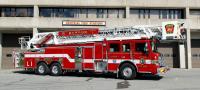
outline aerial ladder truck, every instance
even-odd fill
[[[15,63],[15,67],[19,68],[19,67],[23,68],[27,70],[34,70],[37,74],[42,75],[51,74],[49,75],[57,76],[63,74],[63,72],[80,71],[91,71],[95,73],[105,73],[109,72],[116,73],[119,78],[126,79],[133,79],[140,73],[149,73],[155,75],[166,72],[168,69],[165,65],[161,54],[158,52],[157,47],[158,43],[162,40],[172,39],[183,40],[183,36],[181,32],[181,25],[177,22],[167,22],[160,26],[137,26],[114,28],[107,28],[99,30],[98,28],[83,29],[75,30],[67,30],[54,32],[36,33],[30,40],[30,37],[23,37],[19,38],[19,42],[21,45],[21,51],[14,51],[13,58]]]

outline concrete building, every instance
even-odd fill
[[[200,0],[0,0],[0,68],[5,69],[13,68],[12,59],[12,49],[19,49],[20,45],[18,43],[18,37],[23,36],[31,36],[36,33],[40,32],[55,31],[63,29],[82,28],[91,28],[96,27],[100,28],[122,26],[145,25],[161,25],[161,22],[166,21],[180,21],[184,22],[187,26],[187,43],[180,43],[176,42],[160,44],[159,49],[163,54],[167,64],[169,67],[180,68],[199,68],[200,66],[200,4],[199,6]],[[104,25],[68,25],[66,26],[62,24],[64,20],[79,21],[86,21],[95,22],[102,21],[107,23]]]

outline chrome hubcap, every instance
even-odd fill
[[[44,73],[45,71],[43,66],[42,65],[38,67],[40,68],[38,69],[39,73]]]
[[[126,67],[123,71],[123,75],[126,77],[131,77],[132,73],[132,69],[128,67]]]
[[[59,73],[58,72],[58,67],[57,66],[53,66],[52,68],[52,72],[55,74]]]

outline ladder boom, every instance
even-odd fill
[[[35,35],[33,37],[30,41],[26,41],[24,39],[21,38],[21,41],[25,41],[21,43],[27,43],[27,49],[30,49],[31,47],[36,48],[40,48],[39,46],[43,44],[49,45],[50,44],[59,45],[63,44],[78,43],[82,43],[98,41],[109,40],[118,40],[137,39],[146,39],[157,38],[158,40],[165,39],[165,40],[169,37],[173,37],[173,39],[181,39],[182,37],[181,33],[179,29],[182,28],[178,25],[181,25],[177,22],[176,21],[172,22],[165,22],[162,26],[137,26],[127,27],[109,28],[105,28],[100,30],[96,28],[92,29],[71,30],[69,30],[56,32],[52,32],[38,33]]]

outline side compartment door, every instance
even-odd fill
[[[83,63],[82,63],[84,71],[85,70],[93,70],[94,68],[94,47],[84,47],[83,50]]]

